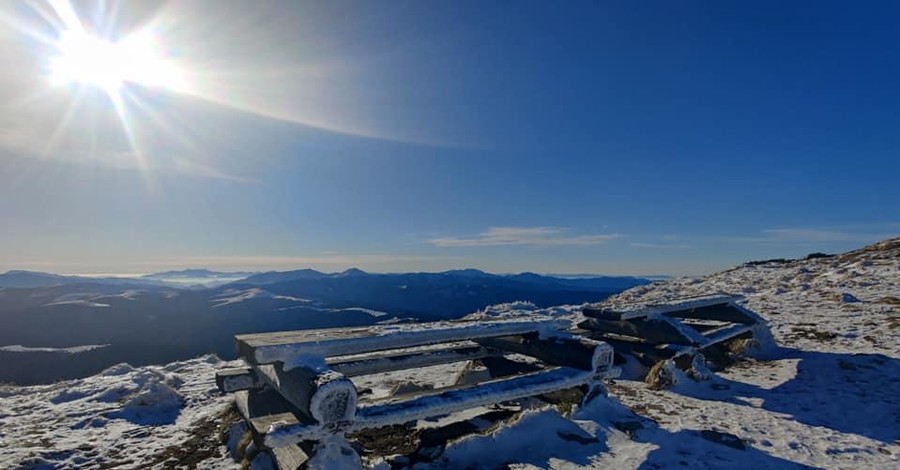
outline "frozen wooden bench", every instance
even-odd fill
[[[580,387],[586,390],[585,401],[606,394],[601,381],[612,372],[613,350],[607,343],[565,332],[571,325],[566,321],[463,321],[236,335],[239,352],[250,367],[218,372],[217,383],[223,392],[236,392],[236,403],[260,446],[268,448],[282,468],[294,468],[308,460],[359,466],[359,457],[344,437],[346,433],[407,423],[478,407]],[[394,397],[361,405],[352,377],[479,359],[502,366],[505,355],[521,354],[538,361],[543,366],[535,371],[502,377],[502,371],[475,383],[424,391],[408,396]],[[308,452],[301,451],[298,443],[303,443]]]
[[[578,325],[584,335],[607,342],[615,347],[616,353],[632,355],[645,365],[651,366],[663,361],[672,361],[682,368],[705,369],[705,352],[734,340],[749,339],[768,334],[766,322],[757,314],[736,303],[743,297],[717,294],[682,299],[657,305],[645,305],[633,308],[584,308],[582,312],[586,319]]]

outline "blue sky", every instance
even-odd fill
[[[900,233],[900,131],[900,32],[895,23],[900,7],[895,2],[869,2],[862,9],[845,2],[277,2],[248,7],[244,2],[127,3],[60,2],[0,5],[0,268],[80,273],[140,273],[172,268],[343,270],[351,265],[374,271],[427,271],[473,267],[495,272],[698,274],[749,260],[847,250]],[[158,57],[178,66],[180,82],[161,85],[132,76],[113,92],[94,83],[52,80],[50,69],[61,50],[59,31],[73,26],[70,13],[87,33],[115,44],[143,32],[153,36]]]

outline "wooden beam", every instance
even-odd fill
[[[703,343],[705,339],[695,331],[691,330],[680,325],[675,320],[665,317],[658,318],[636,319],[625,321],[614,321],[589,318],[578,325],[579,327],[603,333],[608,333],[625,336],[629,336],[650,343],[669,343],[686,345]]]
[[[577,336],[542,339],[534,335],[525,335],[523,336],[511,336],[492,338],[485,338],[474,340],[479,344],[486,347],[531,356],[551,365],[557,366],[570,367],[583,370],[594,371],[597,367],[595,354],[601,343]]]
[[[409,400],[377,405],[362,407],[357,411],[356,419],[346,424],[342,429],[348,433],[367,428],[375,428],[404,423],[435,416],[448,414],[468,409],[547,393],[559,390],[577,387],[592,382],[595,373],[566,367],[559,368],[488,382],[475,386],[444,391],[439,390],[431,394],[424,394]],[[266,436],[267,445],[274,447],[307,440],[314,436],[317,430],[311,427],[302,425],[284,425],[276,428]]]
[[[724,327],[704,333],[704,337],[706,338],[706,342],[702,347],[707,347],[713,345],[732,339],[751,332],[756,325],[737,324]]]
[[[344,359],[330,359],[326,362],[330,368],[348,377],[388,372],[392,371],[425,367],[484,358],[498,353],[479,346],[472,346],[393,354],[373,354],[362,358]]]
[[[248,367],[240,367],[238,368],[224,369],[216,371],[216,384],[220,391],[224,393],[230,393],[238,391],[258,388],[263,385],[254,371]]]
[[[679,310],[689,310],[709,306],[733,303],[742,298],[740,296],[717,294],[713,294],[680,299],[656,305],[638,305],[630,308],[626,306],[613,309],[608,307],[590,307],[583,309],[583,315],[590,317],[611,320],[628,320],[649,317]]]
[[[328,369],[318,370],[303,366],[295,367],[286,371],[282,363],[255,366],[259,375],[288,401],[309,417],[321,424],[354,419],[358,397],[356,389],[352,382],[341,374]]]
[[[309,461],[309,457],[301,448],[296,445],[290,445],[271,449],[270,451],[276,464],[276,467],[280,470],[298,470]]]
[[[758,323],[757,319],[747,315],[743,309],[736,308],[731,304],[726,303],[724,304],[712,305],[695,308],[678,310],[662,313],[664,316],[675,318],[685,318],[705,320],[711,320],[752,325]]]
[[[282,396],[272,389],[265,390],[251,390],[239,391],[234,394],[236,407],[243,418],[249,425],[252,432],[257,436],[263,437],[272,425],[277,424],[295,425],[302,424],[308,425],[314,422],[298,409],[285,400]]]
[[[469,340],[486,337],[522,334],[547,330],[565,330],[571,324],[564,320],[544,320],[540,321],[502,321],[486,322],[474,321],[425,323],[395,326],[377,326],[366,328],[344,328],[256,334],[235,336],[239,353],[253,364],[264,364],[289,361],[293,357],[329,357]]]

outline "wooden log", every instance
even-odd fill
[[[326,361],[330,368],[348,377],[381,373],[392,371],[417,368],[466,361],[480,359],[497,353],[480,346],[462,347],[393,354],[373,354],[362,358],[344,359],[330,359]]]
[[[358,397],[356,388],[351,381],[339,373],[328,369],[315,369],[301,365],[285,371],[283,362],[256,366],[259,375],[287,400],[305,414],[321,424],[325,424],[354,419]]]
[[[600,342],[578,336],[557,337],[542,339],[534,335],[476,339],[475,341],[483,346],[534,357],[550,365],[560,366],[598,372],[602,369],[608,369],[612,364],[612,349]]]
[[[216,372],[216,384],[220,391],[224,393],[231,393],[242,390],[248,390],[258,388],[262,386],[261,382],[254,371],[248,367],[242,367],[238,368],[223,369]]]
[[[436,391],[432,394],[424,394],[409,400],[363,407],[358,410],[356,419],[343,425],[343,431],[350,433],[361,429],[383,427],[456,412],[477,407],[548,393],[559,390],[577,387],[592,382],[595,376],[593,372],[564,367],[490,382],[467,388]],[[266,437],[266,444],[273,447],[300,442],[314,437],[318,430],[302,425],[285,425],[274,428]]]
[[[633,337],[650,343],[663,344],[667,343],[688,345],[704,343],[705,339],[698,333],[679,324],[675,320],[665,317],[658,318],[636,319],[625,321],[613,321],[589,318],[579,324],[578,327],[599,332]]]

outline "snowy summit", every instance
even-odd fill
[[[766,317],[778,346],[753,359],[744,359],[717,373],[710,381],[696,382],[684,376],[671,389],[655,390],[642,381],[616,380],[609,384],[612,399],[591,408],[568,411],[532,403],[503,405],[517,411],[499,425],[448,444],[436,460],[414,462],[416,468],[496,468],[503,465],[524,468],[895,468],[900,458],[900,398],[897,394],[900,370],[900,239],[892,239],[842,255],[750,263],[701,278],[683,278],[634,288],[604,303],[608,306],[650,304],[701,293],[726,292],[745,295],[745,305]],[[4,386],[0,392],[0,466],[7,468],[240,468],[242,428],[230,406],[230,397],[218,394],[213,379],[215,369],[232,365],[209,356],[169,365],[135,368],[121,364],[92,377],[33,387]],[[388,395],[402,387],[406,392],[459,374],[460,365],[430,367],[413,373],[386,374],[367,384],[375,395]],[[578,305],[540,309],[527,302],[494,306],[469,317],[578,318]],[[384,469],[392,455],[367,455],[366,465]],[[385,428],[376,440],[403,440],[396,428]],[[435,424],[422,421],[412,428],[413,435]]]

